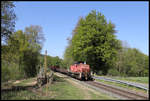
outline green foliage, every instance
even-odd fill
[[[64,55],[64,64],[66,64],[66,68],[69,68],[72,63],[73,65],[74,60],[73,62],[73,58],[71,54],[71,45],[69,45],[66,49]]]
[[[36,75],[39,68],[39,59],[40,51],[42,47],[43,34],[42,33],[41,34],[42,30],[40,26],[29,26],[31,27],[26,27],[25,32],[19,30],[10,36],[10,37],[7,41],[7,45],[3,45],[2,48],[2,61],[6,63],[7,64],[2,64],[2,67],[4,68],[6,68],[2,70],[3,74],[9,76],[10,78],[8,79],[15,79],[27,77],[32,77]],[[10,72],[10,74],[4,72],[9,70]],[[8,68],[10,69],[6,70],[4,70]]]
[[[117,58],[115,66],[117,68],[113,68],[116,69],[119,73],[124,75],[125,73],[128,76],[148,76],[148,71],[149,67],[148,60],[148,56],[147,56],[139,51],[138,49],[134,48],[130,48],[123,46],[123,47],[119,52],[118,50]]]
[[[129,49],[128,44],[116,39],[115,31],[115,27],[112,23],[111,21],[107,22],[104,15],[103,15],[99,12],[92,10],[85,18],[81,17],[80,18],[72,34],[72,38],[67,38],[69,39],[68,44],[69,44],[66,48],[64,55],[64,62],[67,63],[67,67],[69,67],[75,61],[86,61],[90,66],[92,70],[98,74],[104,75],[108,74],[108,75],[129,76],[148,76],[149,74],[148,70],[149,68],[148,56],[147,56],[139,51],[138,49],[134,48],[130,48]]]
[[[68,54],[71,54],[71,56],[69,55],[68,57],[72,58],[73,61],[85,61],[89,64],[90,64],[92,70],[96,71],[100,70],[103,71],[103,74],[106,74],[108,69],[111,67],[116,58],[115,56],[117,52],[117,48],[118,50],[120,48],[120,44],[115,35],[114,36],[115,30],[115,26],[109,20],[109,23],[108,24],[104,16],[99,12],[97,13],[96,11],[92,11],[84,18],[80,18],[80,19],[73,33],[72,38],[70,41],[69,46],[66,50],[65,53],[66,58]]]
[[[61,68],[66,68],[66,62],[65,64],[64,60],[60,59],[58,56],[54,57],[47,55],[47,65],[48,67],[53,66],[57,66]],[[42,67],[44,64],[44,55],[40,55],[40,63]]]
[[[9,74],[10,76],[10,71],[6,64],[3,64],[2,68],[0,69],[3,71],[1,75],[2,77],[2,83],[4,81],[8,81],[10,78]],[[7,75],[6,76],[6,74],[7,74]]]
[[[115,69],[109,69],[107,75],[112,76],[119,76],[121,74]]]
[[[14,33],[15,24],[16,16],[14,12],[14,9],[13,9],[15,6],[12,1],[1,1],[1,35],[2,39],[7,39],[12,33],[13,31]]]

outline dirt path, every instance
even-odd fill
[[[28,81],[25,83],[24,84],[28,86],[30,85],[31,86],[36,84],[37,83],[36,78],[33,78],[32,81]],[[14,82],[13,83],[13,84],[17,84],[20,83],[26,79],[22,79],[24,80],[17,80]]]

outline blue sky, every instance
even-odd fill
[[[90,2],[73,1],[67,2],[69,1],[58,2],[38,1],[26,2],[20,1],[22,2],[15,2],[16,7],[15,8],[15,12],[17,16],[16,26],[16,30],[20,30],[19,29],[23,30],[31,25],[40,25],[43,29],[44,36],[46,40],[43,44],[43,48],[41,52],[43,54],[46,49],[49,56],[58,56],[63,59],[63,56],[65,49],[68,44],[67,37],[71,37],[72,30],[74,29],[80,16],[86,17],[85,16],[92,10],[96,10],[102,13],[106,17],[107,21],[111,21],[115,24],[117,32],[116,34],[117,38],[128,43],[128,45],[132,48],[136,48],[140,50],[142,52],[148,55],[149,50],[149,31],[148,27],[149,27],[148,14],[149,16],[148,9],[148,2],[140,2],[142,1],[136,2],[127,1],[125,2],[115,2],[117,1],[109,2],[96,1],[94,2],[90,1]]]

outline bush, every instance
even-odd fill
[[[9,62],[5,62],[7,61],[2,60],[2,75],[1,76],[2,82],[6,82],[10,80],[15,80],[24,78],[23,72],[22,74],[19,70],[19,69],[18,65],[15,63]]]
[[[98,75],[103,75],[102,71],[98,71],[97,74]]]
[[[9,80],[10,78],[10,71],[8,67],[6,66],[2,66],[2,76],[1,74],[2,78],[1,76],[2,82],[5,82]]]
[[[120,73],[115,69],[109,69],[107,75],[112,76],[120,76]]]

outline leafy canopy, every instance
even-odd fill
[[[69,54],[70,53],[74,61],[85,61],[90,65],[93,70],[101,70],[105,72],[106,73],[108,68],[110,67],[115,59],[115,56],[117,52],[117,48],[118,50],[120,48],[120,44],[119,40],[117,40],[115,35],[113,34],[116,32],[114,28],[115,28],[114,24],[111,23],[111,21],[107,22],[104,16],[99,12],[95,12],[97,11],[93,10],[84,18],[81,17],[78,23],[73,32],[72,39],[69,41],[71,41],[69,45],[71,45],[71,46],[67,48],[71,48],[72,49],[67,49],[65,50],[70,50]]]

